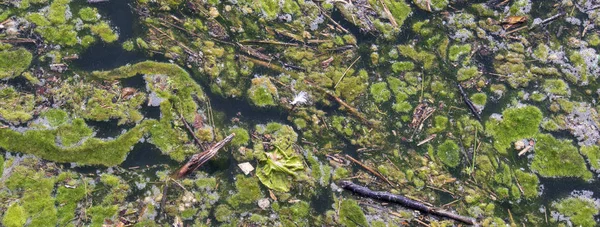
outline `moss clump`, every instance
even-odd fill
[[[31,53],[27,50],[23,48],[19,48],[15,50],[8,50],[0,51],[0,79],[6,79],[21,75],[30,65],[33,57]]]
[[[87,7],[80,9],[78,13],[81,19],[86,22],[95,22],[99,20],[100,18],[100,16],[95,8]]]
[[[531,165],[531,169],[536,172],[545,177],[578,177],[587,180],[591,180],[593,176],[591,172],[587,168],[584,160],[577,150],[577,148],[571,144],[571,141],[567,140],[559,140],[548,134],[541,134],[537,136],[537,141],[535,149],[535,155]]]
[[[560,79],[546,79],[544,82],[543,86],[545,91],[552,95],[558,95],[562,96],[569,95],[570,93],[569,87],[567,83],[564,80]]]
[[[570,197],[553,203],[552,207],[557,210],[560,214],[565,215],[574,226],[589,227],[596,226],[596,222],[594,216],[598,215],[599,211],[599,207],[596,206],[597,202],[593,199],[585,197],[580,196],[578,197]]]
[[[24,208],[17,203],[16,202],[12,204],[11,204],[5,212],[2,221],[3,226],[10,227],[20,227],[24,226],[27,220],[27,215]]]
[[[243,128],[238,127],[234,127],[230,129],[229,128],[229,133],[235,133],[235,136],[231,142],[231,145],[235,147],[248,145],[249,139],[250,141],[250,136],[247,130]]]
[[[587,157],[588,162],[593,170],[598,171],[600,171],[600,146],[594,145],[590,145],[592,146],[582,146],[580,149],[581,153],[586,157]]]
[[[339,219],[341,224],[348,227],[363,226],[369,226],[365,216],[362,210],[356,201],[351,199],[347,199],[342,201],[339,208]]]
[[[433,54],[427,51],[417,51],[414,46],[408,45],[400,45],[397,47],[401,55],[402,55],[422,64],[424,69],[428,70],[432,68],[436,65],[436,61],[437,57]]]
[[[392,64],[392,71],[395,73],[399,73],[413,70],[414,68],[414,63],[413,63],[409,61],[402,61],[400,62],[396,62]]]
[[[436,154],[440,161],[446,165],[450,167],[455,167],[459,165],[460,163],[460,150],[459,146],[453,141],[451,140],[447,140],[438,146]]]
[[[230,207],[224,204],[220,204],[222,205],[217,206],[214,213],[215,219],[220,222],[229,222],[232,220],[232,216],[233,212],[230,208]]]
[[[475,93],[470,97],[473,104],[478,105],[476,106],[482,107],[486,105],[487,101],[487,95],[484,93]]]
[[[23,133],[18,132],[10,129],[0,129],[0,147],[4,149],[22,153],[33,154],[48,160],[68,163],[73,162],[86,165],[100,165],[111,166],[119,164],[124,160],[131,147],[139,141],[146,131],[148,127],[154,121],[146,121],[111,141],[106,141],[95,138],[90,138],[85,141],[81,145],[67,148],[61,148],[56,143],[57,130],[29,130]]]
[[[494,146],[500,153],[507,154],[507,148],[511,147],[511,143],[519,139],[530,138],[534,136],[538,133],[540,124],[542,120],[542,112],[537,107],[531,106],[525,106],[518,108],[511,108],[504,110],[502,114],[503,116],[502,120],[490,119],[486,124],[486,131],[494,137]]]
[[[529,173],[527,173],[521,170],[516,170],[515,172],[515,176],[522,188],[523,192],[523,196],[527,199],[531,199],[535,198],[539,196],[538,192],[539,182],[537,175]]]
[[[12,87],[5,87],[0,89],[0,117],[4,118],[6,121],[17,124],[26,122],[32,119],[35,106],[35,101],[34,95],[18,92]]]
[[[129,40],[127,41],[126,41],[122,44],[122,48],[127,51],[133,51],[135,49],[135,45],[134,45],[133,41]]]
[[[114,42],[118,39],[118,35],[113,31],[108,23],[104,22],[100,22],[90,27],[91,32],[96,35],[97,35],[104,41],[108,43]]]
[[[275,106],[278,98],[278,94],[277,89],[272,83],[268,77],[260,77],[252,79],[252,83],[251,87],[248,91],[248,95],[253,104],[259,107]]]
[[[336,88],[336,94],[340,96],[347,102],[351,102],[355,100],[359,96],[364,93],[368,86],[368,80],[369,76],[366,70],[360,70],[356,75],[350,76],[346,75],[340,82]],[[339,75],[341,76],[343,73]]]
[[[249,204],[253,203],[259,199],[263,196],[260,189],[259,183],[257,179],[252,177],[246,177],[240,174],[241,175],[236,175],[236,180],[235,185],[238,192],[227,199],[228,204],[230,204],[233,208],[237,208],[241,204]]]
[[[463,45],[452,45],[449,49],[449,51],[448,56],[451,61],[458,61],[461,56],[465,56],[471,53],[471,45],[469,44],[465,44]]]
[[[448,118],[444,116],[439,115],[434,117],[434,127],[428,130],[429,134],[432,134],[441,132],[445,130],[447,130],[446,129],[448,125]]]
[[[457,78],[459,81],[463,81],[471,79],[479,75],[479,71],[478,71],[477,67],[471,66],[473,67],[464,67],[459,69],[457,74]]]
[[[372,96],[376,103],[380,103],[385,102],[389,100],[391,96],[391,92],[388,90],[387,85],[385,82],[380,82],[371,85],[370,92],[371,96]]]
[[[91,217],[91,226],[100,227],[105,225],[105,220],[110,220],[114,218],[117,214],[118,207],[117,205],[113,205],[111,206],[94,206],[88,209],[87,211],[88,213]]]

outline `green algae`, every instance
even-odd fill
[[[295,152],[293,145],[296,141],[298,136],[294,131],[292,127],[276,123],[270,123],[266,125],[257,125],[257,133],[271,135],[274,138],[270,141],[270,145],[266,147],[261,143],[255,142],[254,150],[261,150],[265,152],[258,156],[260,162],[256,172],[258,179],[266,186],[271,189],[282,192],[289,192],[292,182],[291,177],[300,177],[300,171],[304,169],[304,165],[301,156]]]
[[[102,40],[108,43],[114,42],[118,39],[118,35],[113,31],[109,24],[104,22],[100,22],[90,27],[92,34],[98,35]]]
[[[389,100],[391,96],[391,92],[388,90],[387,85],[385,82],[378,82],[380,83],[375,83],[371,85],[370,89],[370,93],[376,103],[380,103],[385,102]]]
[[[594,218],[600,212],[598,207],[593,199],[582,197],[570,197],[553,203],[552,206],[555,209],[561,214],[566,216],[571,223],[576,226],[589,227],[598,225]]]
[[[19,227],[24,226],[27,220],[27,215],[24,208],[17,203],[12,203],[5,212],[2,219],[2,224],[7,227]]]
[[[344,225],[349,227],[360,226],[369,226],[364,213],[361,208],[355,200],[350,199],[346,199],[340,203],[339,212],[339,217],[340,223]]]
[[[459,165],[460,163],[460,151],[458,146],[454,141],[450,140],[447,140],[438,146],[436,154],[439,160],[446,165],[450,167],[455,167]]]
[[[235,147],[243,146],[248,145],[250,140],[250,136],[247,130],[243,128],[239,127],[235,127],[230,129],[229,128],[229,133],[235,133],[235,136],[231,142],[231,145]]]
[[[448,55],[449,60],[454,61],[458,61],[460,57],[465,56],[467,56],[471,51],[471,45],[469,44],[466,44],[462,45],[454,45],[450,46],[449,50]]]
[[[18,92],[12,87],[2,87],[0,90],[0,117],[4,119],[9,122],[17,124],[20,123],[25,123],[33,118],[33,113],[35,109],[35,99],[34,95],[25,93]]]
[[[514,173],[517,180],[521,186],[523,191],[523,196],[527,199],[533,199],[538,197],[539,195],[538,191],[539,185],[539,180],[537,176],[537,175],[525,172],[521,170],[516,170]]]
[[[227,199],[228,204],[234,208],[238,208],[241,204],[250,204],[255,202],[259,199],[263,197],[260,187],[259,182],[257,178],[249,177],[245,177],[242,175],[236,175],[236,180],[235,184],[237,192]]]
[[[260,107],[275,106],[278,98],[277,88],[273,84],[268,77],[260,77],[252,79],[252,85],[248,91],[248,96],[254,105]]]
[[[570,93],[569,87],[567,83],[563,80],[559,79],[546,79],[544,82],[543,87],[545,91],[551,95],[558,95],[562,96],[569,95]]]
[[[490,119],[486,124],[486,132],[493,136],[495,140],[493,144],[498,151],[503,154],[507,154],[507,150],[513,142],[520,139],[529,138],[536,136],[539,130],[539,126],[542,120],[542,112],[537,107],[531,106],[525,106],[518,108],[511,108],[507,109],[502,112],[503,120]]]
[[[457,78],[460,82],[461,81],[469,80],[479,75],[480,74],[477,68],[478,67],[464,67],[460,69],[459,69],[457,73]]]
[[[591,180],[593,176],[591,172],[587,168],[584,159],[579,153],[576,147],[572,145],[570,141],[557,139],[550,135],[546,134],[540,134],[536,136],[537,140],[535,150],[535,155],[533,160],[531,163],[531,169],[544,177],[577,177],[586,180]]]
[[[596,145],[593,145],[589,146],[582,146],[580,149],[581,153],[586,157],[592,169],[597,171],[600,170],[600,147]]]
[[[20,75],[28,68],[31,63],[33,55],[27,50],[23,48],[18,48],[14,50],[6,50],[0,51],[0,80],[4,79],[8,79]]]
[[[74,162],[85,165],[97,165],[112,166],[123,162],[131,147],[138,142],[145,132],[152,121],[146,121],[145,123],[138,125],[115,139],[110,141],[106,141],[96,138],[89,138],[80,145],[67,148],[62,148],[57,145],[55,141],[58,131],[53,129],[45,130],[30,130],[23,133],[17,132],[10,129],[0,129],[0,147],[7,150],[22,153],[33,154],[48,160],[59,162]]]

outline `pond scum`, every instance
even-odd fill
[[[460,0],[227,0],[129,0],[130,27],[117,27],[107,7],[117,1],[31,0],[4,0],[0,2],[0,222],[2,226],[416,226],[456,226],[462,223],[357,196],[340,188],[339,182],[346,179],[375,190],[394,193],[477,220],[481,226],[597,226],[600,209],[600,106],[600,62],[600,0],[533,1],[529,0],[464,1]],[[91,47],[122,45],[122,53],[133,52],[142,57],[115,68],[80,69]],[[209,162],[186,177],[177,179],[174,174],[190,157],[233,132],[237,136]],[[134,157],[152,164],[132,165]],[[135,30],[132,37],[119,35],[128,30]]]

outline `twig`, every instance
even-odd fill
[[[517,28],[507,32],[501,35],[504,37],[505,37],[511,34],[524,29],[528,27],[527,26],[524,26]]]
[[[197,145],[204,150],[207,150],[206,146],[205,146],[199,138],[198,139],[194,132],[194,131],[190,126],[186,120],[181,112],[179,112],[180,116],[180,117],[186,128],[192,136]]]
[[[426,143],[427,143],[435,138],[436,138],[437,135],[435,134],[433,134],[429,136],[428,137],[417,144],[417,146],[420,146]]]
[[[319,86],[310,81],[305,79],[304,82],[308,84],[312,85],[312,87],[328,95],[334,99],[334,100],[347,109],[353,115],[359,119],[365,124],[369,126],[374,126],[372,125],[374,124],[367,120],[368,119],[361,114],[357,109],[351,106],[345,102],[340,98],[334,94],[330,91]]]
[[[379,0],[383,7],[384,11],[385,12],[393,27],[396,28],[398,27],[398,24],[395,19],[391,12],[383,0]]]
[[[336,88],[345,76],[350,69],[361,57],[362,56],[358,56],[350,65],[351,66],[347,67],[343,74],[334,86],[334,90]]]
[[[383,175],[369,167],[357,160],[346,154],[345,157],[351,161],[357,164],[363,168],[370,172],[376,176],[380,178],[390,185],[390,186],[394,186],[390,181],[386,179]]]
[[[321,15],[323,15],[333,23],[338,28],[346,33],[351,33],[347,30],[334,20],[326,13],[322,13]]]
[[[514,224],[515,223],[511,212],[510,209],[507,209],[509,216],[509,218],[512,224]]]
[[[177,178],[181,178],[197,169],[198,168],[207,161],[216,155],[219,150],[226,144],[232,140],[235,135],[236,134],[232,133],[223,140],[216,143],[207,150],[197,154],[191,157],[189,161],[183,166],[180,169],[177,173]]]
[[[463,100],[470,110],[472,114],[476,117],[477,120],[482,121],[480,114],[480,110],[476,107],[474,105],[471,100],[470,100],[460,84],[458,82],[457,85],[459,89],[459,90],[463,99]]]
[[[552,21],[557,19],[566,14],[563,12],[561,12],[557,14],[550,17],[546,19],[545,19],[538,24],[534,24],[528,29],[531,30],[535,28],[548,23]]]
[[[395,203],[411,209],[418,210],[425,213],[439,216],[462,222],[468,224],[473,225],[477,225],[477,222],[472,218],[455,214],[445,210],[438,208],[428,206],[414,200],[408,198],[404,196],[382,191],[374,191],[368,188],[353,183],[349,181],[340,181],[340,186],[344,189],[351,191],[361,196],[383,201]]]
[[[274,45],[293,46],[298,46],[298,44],[296,43],[291,43],[283,42],[268,40],[243,40],[238,43],[247,44],[267,44]]]

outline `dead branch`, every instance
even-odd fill
[[[179,113],[180,115],[181,121],[183,122],[186,128],[192,136],[197,145],[204,150],[207,150],[206,146],[202,142],[196,135],[194,131],[190,126],[188,122],[186,120],[181,112]]]
[[[369,172],[373,174],[383,180],[391,186],[395,186],[391,182],[380,173],[367,166],[361,162],[346,154],[345,157],[346,158],[360,166]]]
[[[459,215],[443,209],[429,206],[417,201],[408,198],[404,196],[382,191],[374,191],[366,187],[355,184],[349,181],[343,181],[339,183],[341,187],[354,193],[361,196],[378,200],[395,203],[408,208],[420,211],[425,213],[439,216],[462,222],[471,225],[477,225],[477,221],[472,218],[464,216]]]
[[[181,167],[177,173],[177,178],[181,178],[187,175],[192,172],[198,168],[217,154],[217,153],[224,145],[228,143],[235,137],[234,132],[224,139],[212,145],[209,149],[195,155],[191,157],[189,161],[185,165]]]

